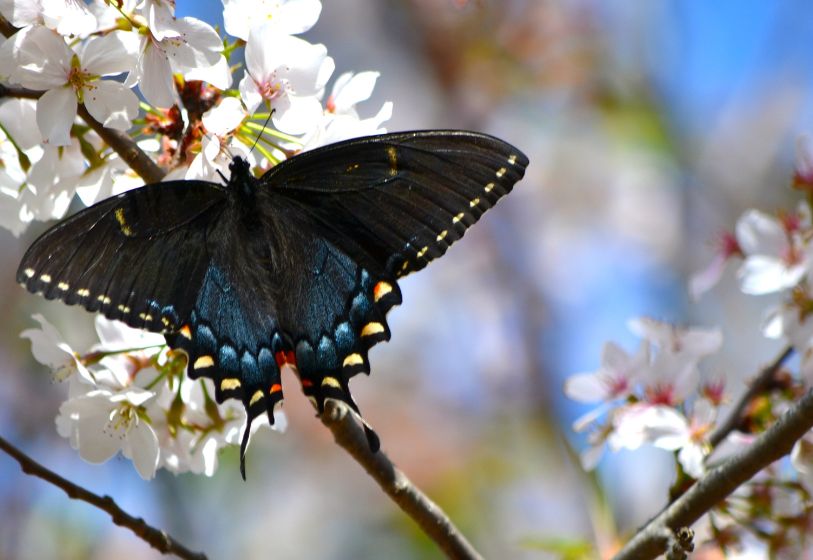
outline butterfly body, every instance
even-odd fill
[[[16,276],[26,288],[146,330],[164,333],[169,346],[188,353],[188,376],[212,378],[218,400],[240,398],[252,419],[265,411],[273,423],[273,409],[282,401],[281,366],[295,365],[303,390],[321,412],[325,398],[341,399],[358,411],[347,386],[351,376],[369,371],[368,350],[391,336],[385,314],[402,300],[397,278],[422,268],[439,256],[522,177],[528,159],[514,147],[488,135],[459,131],[421,131],[374,136],[339,143],[291,157],[257,179],[251,173],[247,162],[235,157],[226,186],[204,181],[172,181],[145,186],[101,202],[52,227],[27,250]],[[374,448],[378,439],[368,430]]]

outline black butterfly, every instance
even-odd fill
[[[360,372],[369,373],[368,352],[375,343],[391,338],[385,314],[402,300],[397,278],[421,269],[440,255],[522,178],[529,159],[513,146],[488,135],[462,131],[420,131],[380,135],[340,142],[291,157],[256,180],[244,159],[234,158],[227,185],[185,179],[148,185],[100,202],[59,223],[35,241],[23,258],[16,277],[26,288],[146,330],[164,333],[169,346],[187,352],[189,378],[208,377],[215,382],[217,402],[233,397],[242,400],[250,421],[265,410],[273,423],[273,407],[283,399],[279,368],[286,363],[296,366],[303,390],[321,413],[325,398],[341,399],[358,412],[347,385],[350,378]],[[366,428],[373,452],[379,447],[376,435]],[[245,436],[241,452],[241,472],[246,442]]]

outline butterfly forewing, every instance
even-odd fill
[[[26,252],[18,269],[17,280],[33,292],[42,292],[47,299],[60,299],[69,304],[79,304],[91,311],[97,311],[135,327],[160,332],[177,328],[179,319],[189,312],[205,270],[207,258],[205,240],[207,228],[217,220],[225,195],[221,187],[201,181],[176,181],[146,186],[103,201],[72,216],[46,232]]]
[[[383,135],[344,142],[306,153],[282,163],[267,173],[262,179],[275,191],[310,206],[315,219],[343,232],[377,259],[389,272],[400,276],[420,269],[439,256],[491,207],[521,179],[528,161],[525,155],[509,144],[488,135],[461,131],[420,131]]]

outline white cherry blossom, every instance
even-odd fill
[[[37,102],[37,123],[40,131],[47,142],[56,145],[66,145],[70,143],[70,128],[76,116],[78,102],[83,102],[91,115],[106,127],[122,130],[127,130],[138,111],[138,99],[129,89],[120,83],[110,80],[103,80],[99,77],[113,75],[130,70],[134,61],[128,52],[123,39],[126,34],[116,32],[100,37],[95,37],[79,44],[76,51],[70,49],[61,36],[42,26],[37,26],[29,30],[17,45],[16,60],[19,66],[12,76],[13,80],[28,88],[46,91]]]
[[[55,377],[60,380],[64,380],[76,374],[84,379],[89,383],[93,382],[92,375],[81,361],[78,353],[74,350],[57,329],[40,314],[35,314],[31,317],[40,324],[40,328],[30,328],[21,332],[20,337],[29,339],[31,343],[31,353],[38,362],[51,368]]]
[[[270,26],[252,28],[246,48],[246,74],[239,84],[241,96],[249,113],[253,114],[264,101],[274,110],[273,122],[278,129],[291,134],[301,134],[311,131],[317,126],[322,114],[322,106],[318,99],[334,69],[333,59],[328,56],[324,45],[313,45],[299,38],[276,34]]]
[[[692,275],[689,280],[689,293],[692,299],[696,301],[705,293],[715,286],[721,278],[728,262],[735,256],[742,256],[742,251],[733,233],[725,232],[719,238],[713,259],[706,268]]]
[[[75,138],[71,138],[67,146],[60,148],[56,146],[45,146],[42,157],[33,163],[28,173],[26,189],[21,192],[20,201],[22,205],[21,216],[24,221],[58,219],[64,217],[75,193],[80,178],[84,170],[84,165],[79,143]]]
[[[204,127],[209,134],[204,137],[201,142],[201,151],[190,164],[185,176],[186,179],[201,179],[217,182],[221,181],[219,173],[229,177],[229,166],[236,155],[245,158],[249,158],[249,148],[233,138],[232,133],[247,119],[248,115],[240,100],[233,97],[226,97],[217,106],[212,108],[203,115],[202,120]]]
[[[612,342],[607,342],[603,349],[600,368],[595,372],[576,374],[568,378],[564,387],[565,394],[572,399],[584,402],[606,401],[627,397],[633,390],[635,384],[643,373],[649,361],[649,347],[647,343],[640,344],[638,351],[634,355],[630,355],[620,347]]]
[[[154,431],[149,424],[141,415],[140,410],[155,394],[137,387],[132,387],[119,392],[102,389],[68,400],[61,406],[57,426],[60,435],[67,438],[83,459],[92,463],[101,463],[105,462],[121,451],[125,457],[131,458],[140,476],[146,480],[152,478],[158,465],[159,455],[158,441]]]
[[[166,22],[159,37],[151,33],[143,34],[138,51],[138,61],[135,69],[128,77],[125,83],[132,86],[139,83],[139,89],[149,103],[157,107],[169,107],[178,101],[172,73],[178,72],[184,75],[194,70],[198,79],[223,84],[222,42],[218,34],[209,24],[192,17],[185,17]],[[209,75],[202,69],[209,69]]]
[[[698,328],[683,328],[649,318],[638,318],[629,321],[629,327],[632,332],[648,341],[658,349],[641,381],[644,386],[644,396],[650,403],[672,405],[681,402],[698,388],[699,380],[698,362],[704,357],[717,352],[722,345],[722,334],[719,328],[708,329]]]
[[[803,244],[798,225],[789,215],[785,222],[757,210],[749,210],[738,221],[736,227],[736,238],[745,258],[738,272],[742,291],[747,294],[758,295],[781,291],[795,286],[805,274],[810,263],[810,248],[806,248]]]
[[[316,129],[304,141],[303,151],[354,137],[385,133],[386,129],[382,127],[383,122],[392,117],[392,102],[385,102],[375,116],[364,119],[360,118],[356,105],[370,98],[379,73],[375,72],[363,72],[355,74],[349,72],[343,74],[337,79],[325,104],[324,113]]]
[[[293,35],[303,33],[309,30],[317,21],[321,12],[321,2],[317,0],[223,0],[223,14],[225,30],[228,34],[245,40],[249,39],[251,28],[267,24],[275,33],[285,35]]]

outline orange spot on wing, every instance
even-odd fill
[[[308,388],[313,386],[313,382],[307,379],[302,379],[301,382],[302,387],[304,388]]]
[[[268,393],[273,394],[282,391],[282,388],[281,384],[273,384],[270,389]]]

